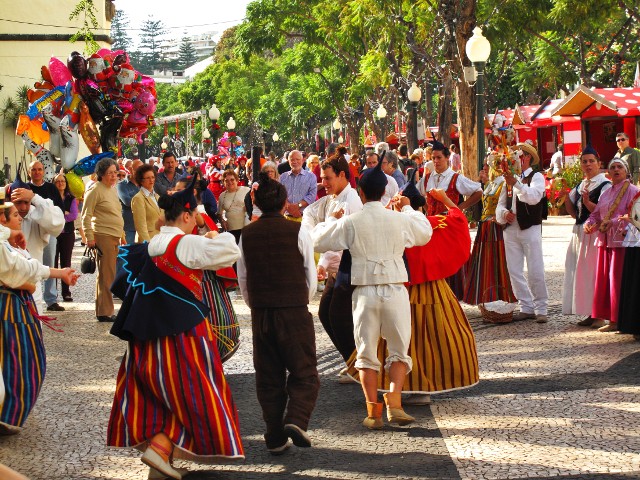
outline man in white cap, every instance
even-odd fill
[[[504,175],[507,188],[501,191],[496,213],[496,221],[505,226],[504,237],[506,259],[513,290],[518,300],[520,311],[514,315],[514,320],[536,319],[539,324],[548,322],[547,315],[548,295],[545,280],[542,246],[542,234],[541,227],[546,205],[544,176],[539,172],[534,172],[531,167],[540,164],[539,155],[535,148],[527,143],[517,145],[521,152],[522,175],[515,175],[507,170]],[[525,258],[527,263],[528,278],[525,278],[523,269]]]

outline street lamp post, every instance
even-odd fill
[[[381,122],[381,134],[382,138],[380,139],[381,143],[386,141],[385,130],[385,119],[387,115],[387,111],[381,103],[376,111],[376,114]]]
[[[467,56],[474,66],[476,71],[476,81],[475,85],[476,91],[476,105],[477,123],[476,127],[477,139],[477,153],[478,173],[482,171],[485,153],[484,124],[485,110],[484,69],[491,52],[491,47],[489,42],[482,34],[481,28],[475,27],[473,31],[473,35],[468,41],[466,45],[466,52]]]
[[[230,117],[226,125],[227,125],[227,129],[230,131],[232,131],[235,129],[236,125],[236,123],[232,116]]]
[[[411,109],[411,123],[410,142],[408,142],[408,148],[409,152],[413,152],[418,146],[417,129],[417,109],[418,103],[421,98],[421,90],[414,81],[406,94],[410,103]]]
[[[338,131],[338,137],[341,137],[340,132],[342,125],[338,118],[336,118],[333,123],[332,125],[333,129]],[[338,139],[338,143],[340,143],[339,141]]]
[[[217,137],[217,129],[214,127],[217,125],[217,121],[220,117],[220,111],[217,109],[216,104],[212,104],[211,108],[209,110],[208,115],[212,123],[212,132],[214,137],[212,143],[212,150],[215,154],[216,149]]]

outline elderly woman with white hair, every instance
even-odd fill
[[[91,248],[98,247],[97,263],[96,290],[96,298],[95,303],[96,317],[99,322],[111,322],[115,320],[113,299],[110,288],[115,278],[116,270],[116,260],[119,246],[124,240],[124,221],[122,215],[122,209],[115,186],[117,182],[117,164],[115,160],[107,158],[97,162],[95,169],[97,180],[95,187],[87,192],[82,211],[82,221],[87,241],[87,246]]]
[[[598,204],[584,224],[584,230],[586,234],[597,233],[596,244],[598,250],[593,303],[591,317],[609,320],[609,324],[599,328],[600,332],[608,332],[617,331],[619,301],[622,285],[622,274],[624,262],[625,250],[623,243],[625,238],[627,222],[625,220],[629,204],[640,190],[628,180],[629,167],[625,159],[615,158],[610,161],[608,169],[611,180],[612,186],[600,196]]]

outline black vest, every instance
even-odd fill
[[[574,188],[577,194],[576,209],[576,224],[581,225],[587,220],[591,213],[588,209],[583,206],[582,199],[582,195],[577,191],[579,185]],[[597,205],[602,190],[604,186],[610,184],[611,182],[607,181],[602,183],[589,193],[589,200]]]
[[[277,308],[307,306],[309,300],[309,296],[304,265],[304,259],[298,248],[298,235],[301,227],[300,223],[288,220],[279,214],[263,214],[258,220],[244,227],[242,231],[242,248],[247,274],[247,288],[252,308]]]
[[[543,217],[546,218],[547,202],[546,196],[543,192],[540,202],[534,205],[530,205],[521,201],[516,197],[516,216],[520,230],[525,230],[535,225],[541,225]],[[521,180],[522,183],[529,186],[535,173],[532,171],[529,175]],[[512,206],[513,196],[507,196],[506,206],[509,211]]]

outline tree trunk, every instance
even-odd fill
[[[449,36],[445,46],[445,56],[451,69],[459,80],[456,83],[456,100],[461,151],[461,157],[463,161],[463,174],[475,180],[478,176],[477,161],[477,139],[484,141],[483,132],[476,132],[476,110],[474,89],[468,86],[464,80],[463,65],[470,65],[469,61],[464,54],[467,41],[472,35],[472,31],[476,24],[476,10],[477,0],[441,0],[440,9],[445,20],[446,30]]]
[[[477,140],[484,141],[484,136],[482,131],[479,137],[476,127],[476,115],[475,92],[473,87],[469,87],[464,81],[457,81],[456,86],[457,109],[458,115],[458,126],[461,155],[463,166],[463,175],[474,180],[478,178]]]
[[[439,129],[437,137],[439,141],[448,147],[451,143],[451,139],[450,137],[452,125],[452,118],[453,114],[452,110],[453,100],[453,80],[450,69],[446,68],[442,81],[443,85],[439,102],[439,122],[438,120]]]

